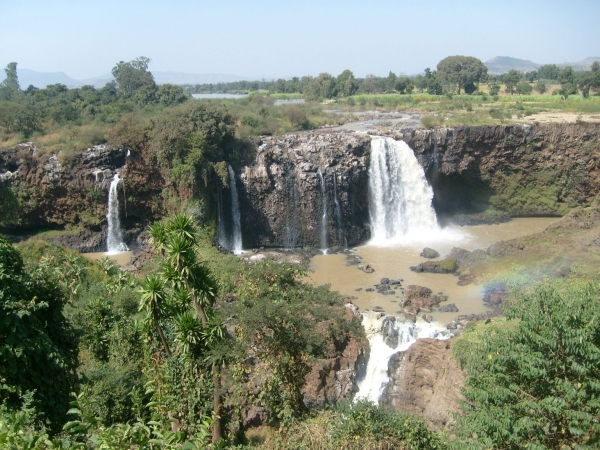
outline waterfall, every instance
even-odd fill
[[[242,240],[241,219],[237,187],[234,170],[229,164],[228,169],[230,180],[231,202],[233,228],[232,239],[232,246],[231,250],[236,254],[239,254],[243,252],[242,247]]]
[[[117,253],[127,251],[129,250],[123,241],[122,233],[120,228],[119,213],[119,205],[117,188],[120,181],[119,173],[116,172],[110,184],[108,202],[108,213],[106,217],[108,222],[107,239],[107,249],[108,253]]]
[[[402,241],[422,237],[430,237],[432,232],[440,231],[432,205],[433,191],[427,181],[423,170],[410,147],[404,141],[396,141],[390,138],[374,137],[371,142],[371,158],[369,170],[369,208],[372,238],[371,242],[376,244]]]
[[[336,223],[339,237],[344,239],[345,248],[347,248],[347,242],[345,236],[343,236],[343,222],[341,205],[340,204],[337,193],[337,175],[334,171],[333,181],[334,195],[335,208],[336,216]]]
[[[218,183],[217,190],[217,241],[222,247],[227,248],[226,235],[224,223],[223,212],[223,207],[222,188],[220,183]]]
[[[326,188],[323,175],[320,168],[317,171],[319,176],[322,194],[322,204],[323,212],[321,218],[320,237],[320,241],[321,249],[325,255],[327,252],[327,224],[328,220],[327,211],[327,203]]]
[[[364,378],[358,382],[359,390],[354,399],[364,398],[377,404],[380,397],[389,381],[388,372],[389,359],[397,352],[405,351],[419,338],[447,339],[451,336],[450,332],[434,323],[420,322],[416,323],[391,316],[378,317],[376,313],[363,313],[363,325],[366,331],[370,346],[370,355],[367,365]]]

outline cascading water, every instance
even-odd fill
[[[243,252],[242,247],[242,240],[241,219],[238,195],[237,187],[234,170],[229,164],[228,169],[230,180],[231,201],[233,229],[232,238],[232,246],[231,250],[236,254],[239,254]]]
[[[120,179],[119,173],[115,173],[114,177],[110,184],[109,190],[107,219],[108,223],[107,238],[107,252],[112,254],[117,253],[124,252],[129,250],[123,241],[122,233],[120,228],[118,192],[117,190]]]
[[[327,211],[327,199],[326,188],[323,175],[320,168],[317,171],[319,176],[322,194],[322,204],[323,212],[321,217],[320,236],[320,241],[321,249],[326,255],[327,251],[327,224],[328,220]]]
[[[405,351],[419,338],[426,338],[447,339],[451,336],[450,332],[434,323],[420,322],[416,323],[390,316],[380,317],[375,313],[363,313],[363,323],[370,343],[370,356],[367,365],[364,378],[358,382],[359,390],[355,397],[356,400],[363,398],[377,404],[379,399],[389,380],[388,373],[388,362],[392,355],[401,351]]]
[[[341,205],[340,204],[337,193],[337,175],[334,171],[333,177],[334,199],[335,205],[336,219],[336,223],[339,236],[343,238],[346,249],[347,247],[347,242],[345,236],[343,236],[343,222]]]
[[[390,138],[374,137],[371,142],[371,160],[369,170],[369,208],[372,238],[371,243],[378,244],[399,242],[416,238],[430,237],[431,233],[439,231],[436,215],[432,206],[433,190],[427,181],[423,170],[410,147],[404,141],[396,141]]]
[[[222,189],[220,184],[218,184],[217,201],[217,240],[219,244],[223,247],[227,248],[226,236],[224,223],[223,212],[223,206]]]

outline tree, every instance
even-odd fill
[[[150,59],[142,56],[128,62],[119,61],[112,70],[112,74],[115,78],[118,88],[119,93],[125,97],[129,97],[133,96],[135,92],[145,86],[155,90],[156,88],[153,76],[148,69]]]
[[[358,82],[355,78],[353,73],[349,70],[345,70],[340,74],[338,75],[337,79],[338,95],[345,97],[348,97],[353,95],[357,92],[358,88]]]
[[[327,99],[335,97],[337,93],[337,86],[336,79],[327,73],[322,73],[316,78],[311,78],[304,91],[304,97],[310,100],[315,100],[324,98]]]
[[[8,64],[4,70],[6,74],[6,79],[0,83],[0,100],[10,100],[14,98],[16,94],[20,91],[20,87],[18,79],[17,70],[17,62],[12,62]]]
[[[538,80],[536,84],[535,90],[537,90],[539,94],[543,94],[547,91],[547,87],[545,83],[541,80]]]
[[[569,95],[576,94],[578,91],[576,81],[576,76],[574,70],[569,66],[560,70],[558,76],[558,80],[561,85],[561,90],[560,88],[559,93],[565,101],[567,100]]]
[[[539,68],[537,72],[538,72],[538,79],[556,80],[558,77],[560,71],[559,67],[555,64],[547,64],[549,65],[544,65]]]
[[[527,95],[531,94],[532,90],[532,86],[528,82],[522,81],[517,84],[516,89],[516,90],[519,95]]]
[[[490,95],[494,96],[498,95],[501,86],[500,85],[497,81],[493,81],[489,86],[489,89]]]
[[[23,404],[24,398],[28,396],[41,414],[41,418],[49,422],[56,432],[61,426],[69,405],[69,395],[75,389],[77,358],[77,345],[73,330],[63,315],[63,309],[67,299],[54,277],[42,266],[27,269],[20,254],[7,240],[0,236],[0,381],[0,402],[5,404],[11,409],[18,410]]]
[[[514,94],[517,85],[521,80],[523,76],[522,72],[515,69],[511,69],[508,73],[502,75],[501,79],[504,83],[506,88],[506,92],[512,95]]]
[[[579,281],[569,284],[553,282],[540,286],[530,295],[518,295],[517,301],[510,305],[506,311],[508,323],[495,323],[469,338],[469,332],[455,347],[455,355],[468,372],[463,392],[467,401],[462,404],[464,414],[458,418],[455,428],[458,437],[457,448],[547,448],[551,449],[574,448],[598,448],[600,442],[600,328],[599,285]]]
[[[477,58],[458,55],[448,57],[439,62],[437,66],[437,78],[443,84],[448,84],[457,85],[457,94],[460,95],[462,87],[474,86],[478,83],[485,80],[487,76],[487,67]]]

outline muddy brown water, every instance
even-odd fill
[[[106,257],[116,262],[119,266],[123,266],[129,264],[131,260],[132,256],[132,251],[126,251],[128,252],[112,253],[106,252],[102,252],[82,253],[82,257],[83,256],[93,261],[96,261]]]
[[[429,242],[421,241],[382,247],[367,245],[357,247],[354,253],[362,257],[362,263],[368,263],[376,270],[368,275],[354,266],[346,265],[346,254],[320,255],[313,257],[311,261],[309,279],[317,285],[330,284],[332,290],[338,291],[342,294],[357,297],[353,302],[363,311],[379,306],[388,314],[400,314],[400,303],[403,293],[397,289],[395,295],[383,295],[376,292],[366,292],[366,288],[372,288],[379,283],[381,278],[403,279],[402,286],[419,285],[428,287],[435,293],[441,292],[449,298],[441,305],[454,303],[458,309],[459,313],[445,313],[435,312],[431,314],[440,325],[445,325],[459,315],[466,314],[479,314],[487,310],[482,300],[482,286],[472,284],[465,286],[457,286],[457,276],[449,274],[416,273],[409,270],[410,266],[416,265],[427,260],[419,256],[424,246],[432,247],[438,251],[441,259],[455,246],[470,250],[479,248],[484,249],[497,242],[541,232],[558,218],[518,218],[502,224],[458,227],[452,226],[445,228],[439,236],[433,236]]]

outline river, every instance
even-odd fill
[[[354,253],[362,257],[362,262],[370,264],[375,270],[371,275],[346,264],[346,254],[317,255],[311,261],[309,279],[317,285],[330,284],[332,289],[346,295],[356,297],[353,301],[363,312],[378,306],[391,315],[401,315],[399,303],[403,294],[398,290],[395,295],[383,295],[376,292],[366,292],[366,288],[372,288],[382,278],[403,279],[402,286],[415,285],[426,286],[436,293],[441,292],[448,297],[448,301],[441,304],[453,303],[458,307],[459,313],[432,313],[435,320],[443,326],[460,314],[478,314],[488,310],[482,301],[482,287],[474,284],[463,286],[457,286],[457,277],[451,274],[416,273],[409,270],[410,266],[416,265],[427,260],[419,256],[424,246],[432,247],[437,250],[443,258],[455,246],[470,250],[480,248],[484,249],[496,242],[521,237],[542,231],[558,218],[517,218],[508,222],[495,225],[465,226],[464,227],[452,226],[443,230],[447,239],[433,242],[414,241],[409,244],[399,244],[386,246],[364,245],[356,248]]]

